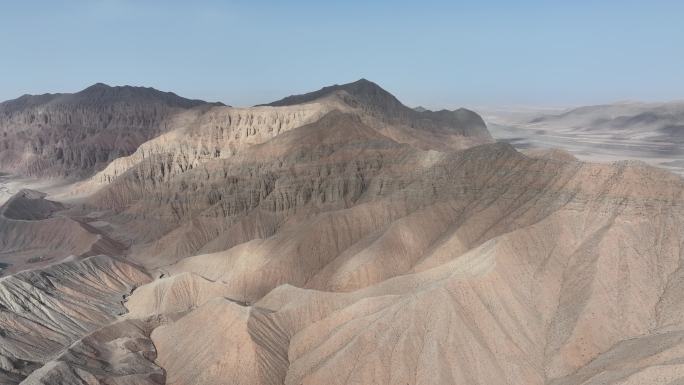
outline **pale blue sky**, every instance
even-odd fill
[[[364,77],[378,83],[408,104],[434,107],[524,105],[574,105],[626,100],[661,100],[684,99],[684,1],[676,0],[575,0],[393,1],[387,0],[371,1],[351,0],[335,3],[320,1],[235,1],[81,0],[51,1],[24,0],[0,2],[0,100],[5,100],[26,93],[73,92],[96,82],[151,86],[188,97],[218,100],[234,105],[251,105]]]

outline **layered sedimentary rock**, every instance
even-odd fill
[[[123,320],[105,326],[81,338],[66,349],[57,357],[32,373],[21,383],[25,385],[38,385],[61,384],[67,385],[96,384],[136,385],[163,385],[165,381],[165,373],[163,369],[153,363],[156,358],[156,349],[149,336],[152,330],[164,320],[152,319],[150,320]]]
[[[30,267],[34,268],[42,266],[68,256],[76,256],[83,257],[103,254],[112,256],[121,254],[126,246],[112,239],[94,227],[76,219],[57,213],[66,207],[62,204],[45,198],[45,194],[31,190],[21,190],[0,207],[0,257],[3,263],[0,276]]]
[[[362,110],[365,116],[376,118],[389,127],[384,127],[386,131],[400,142],[404,140],[413,141],[418,137],[430,141],[431,147],[441,147],[444,143],[439,143],[439,139],[447,140],[455,136],[485,139],[492,139],[482,118],[475,113],[466,109],[433,111],[412,109],[405,106],[395,97],[372,82],[362,79],[353,83],[325,87],[320,90],[306,94],[290,96],[266,105],[271,106],[286,106],[303,104],[329,97],[333,95],[353,107]]]
[[[99,83],[73,94],[24,95],[20,98],[0,103],[0,171],[43,177],[82,177],[100,169],[114,159],[131,154],[142,143],[168,130],[168,117],[180,111],[209,105],[203,101],[184,99],[174,94],[141,87],[112,87]]]
[[[563,151],[531,151],[525,154],[504,143],[493,143],[480,119],[468,111],[434,113],[409,109],[375,84],[364,80],[248,109],[217,107],[180,112],[173,116],[173,129],[143,144],[75,187],[64,203],[16,204],[44,197],[29,193],[13,202],[8,220],[38,223],[65,217],[125,246],[118,251],[157,278],[129,279],[142,284],[123,300],[120,317],[108,316],[69,336],[75,343],[58,354],[44,353],[19,375],[33,371],[26,383],[82,382],[196,384],[537,384],[541,385],[675,383],[684,379],[681,365],[684,322],[681,261],[684,256],[684,179],[633,160],[608,164],[583,163]],[[112,292],[125,292],[128,286],[117,284]]]
[[[247,110],[227,108],[214,108],[198,117],[190,124],[145,143],[131,156],[119,159],[77,189],[86,192],[97,191],[89,200],[95,207],[126,211],[125,215],[140,215],[165,217],[155,229],[129,227],[144,244],[154,239],[159,245],[161,236],[167,233],[169,242],[162,242],[166,254],[186,256],[202,249],[208,251],[225,248],[239,240],[238,235],[227,235],[234,240],[221,241],[214,238],[220,233],[225,233],[234,220],[261,204],[261,199],[266,197],[275,209],[262,212],[266,217],[255,218],[259,224],[244,224],[243,231],[265,235],[272,232],[279,218],[272,217],[273,211],[286,211],[298,204],[292,200],[322,199],[334,205],[345,199],[349,205],[350,194],[360,194],[366,179],[372,179],[372,174],[395,156],[424,157],[436,160],[441,152],[424,148],[434,147],[448,152],[491,141],[483,122],[474,113],[457,111],[454,115],[465,114],[468,118],[443,120],[427,113],[420,120],[422,125],[417,125],[414,114],[418,113],[402,105],[392,96],[373,83],[364,80],[349,85],[350,91],[360,87],[365,93],[333,89],[302,105],[278,107],[257,107]],[[391,101],[367,107],[364,101],[375,96]],[[387,123],[394,109],[406,112],[410,118],[398,113],[396,123]],[[176,225],[184,222],[193,235],[172,233],[185,231]],[[339,152],[330,158],[342,141],[346,141]],[[369,108],[384,113],[368,113]],[[313,166],[302,167],[305,160]],[[199,217],[203,210],[213,211]],[[312,191],[321,187],[329,191]],[[282,189],[294,188],[299,191],[286,191]],[[300,191],[299,183],[307,185]]]
[[[81,259],[74,259],[46,266],[40,269],[25,271],[0,279],[0,363],[0,377],[4,383],[17,383],[25,376],[60,354],[75,341],[98,328],[111,322],[126,311],[122,301],[133,289],[150,281],[149,276],[131,264],[104,256],[98,256]]]
[[[191,271],[231,286],[231,297],[250,302],[277,294],[285,283],[314,290],[293,294],[290,300],[277,299],[257,302],[255,307],[285,308],[289,341],[289,366],[286,383],[347,383],[352,380],[369,383],[434,383],[436,373],[443,383],[542,383],[577,379],[571,375],[610,350],[615,344],[644,335],[658,335],[663,327],[679,331],[680,307],[664,305],[678,303],[678,273],[682,249],[682,179],[640,164],[592,165],[548,159],[528,159],[504,145],[470,149],[437,166],[384,203],[364,203],[285,224],[274,236],[235,247],[227,251],[184,259],[168,269],[171,273]],[[412,199],[422,200],[424,206],[412,211]],[[657,375],[680,377],[665,366],[662,373]],[[480,178],[478,183],[467,182],[476,170]],[[638,372],[646,363],[624,371]],[[424,201],[436,190],[435,202]],[[316,290],[350,293],[328,294]]]

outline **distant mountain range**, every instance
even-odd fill
[[[684,102],[658,103],[624,103],[605,105],[590,106],[578,108],[556,115],[545,115],[534,118],[529,123],[541,126],[547,126],[585,131],[597,131],[602,130],[606,132],[647,135],[653,138],[668,141],[675,141],[684,143]]]

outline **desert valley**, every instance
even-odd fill
[[[466,109],[432,111],[409,108],[377,84],[364,79],[243,109],[183,97],[150,88],[97,84],[72,94],[26,95],[0,104],[0,384],[520,384],[531,385],[680,384],[684,379],[684,181],[681,175],[684,119],[680,105],[610,105],[535,116],[483,116]],[[608,136],[622,135],[615,146],[603,149]]]
[[[526,110],[483,111],[489,129],[496,138],[510,143],[523,150],[562,148],[582,160],[597,162],[604,162],[634,159],[684,175],[684,102],[651,103],[623,102],[613,104],[589,106],[560,110]]]

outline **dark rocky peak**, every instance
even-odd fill
[[[19,175],[68,177],[81,178],[101,169],[114,159],[133,153],[140,144],[173,127],[167,123],[169,118],[180,112],[192,108],[207,109],[214,105],[200,100],[187,99],[170,92],[163,92],[153,88],[126,86],[110,86],[100,82],[81,91],[71,94],[48,94],[35,96],[27,95],[0,104],[0,169]]]
[[[17,112],[27,109],[51,106],[78,107],[101,106],[124,103],[130,105],[151,104],[164,105],[168,107],[185,108],[191,108],[202,105],[224,105],[220,103],[209,103],[202,100],[194,100],[181,97],[172,92],[163,92],[150,87],[122,86],[112,86],[102,83],[96,83],[76,93],[63,93],[36,95],[24,95],[18,98],[0,103],[0,112],[9,113]]]
[[[46,194],[38,191],[27,189],[22,189],[13,196],[0,207],[0,216],[8,219],[29,221],[36,220],[40,220],[48,218],[55,212],[65,208],[61,203],[55,202],[45,199]]]
[[[0,113],[9,113],[26,109],[28,109],[44,105],[57,98],[58,98],[64,94],[48,94],[37,95],[33,95],[25,94],[15,99],[10,100],[0,103]]]
[[[398,99],[375,83],[364,78],[354,82],[340,85],[336,84],[331,86],[324,87],[320,90],[304,94],[296,95],[292,95],[265,105],[270,106],[284,106],[308,103],[343,91],[352,96],[358,102],[373,106],[394,109],[401,107],[406,108]]]
[[[308,103],[327,97],[336,95],[340,97],[342,101],[353,107],[358,108],[368,114],[378,118],[386,123],[406,125],[419,130],[444,130],[456,134],[479,137],[486,139],[491,139],[485,123],[479,115],[472,111],[464,109],[460,109],[453,111],[444,110],[440,111],[418,110],[407,107],[391,94],[375,83],[363,78],[357,81],[350,83],[325,87],[317,91],[299,95],[293,95],[266,105],[271,106],[284,106]]]
[[[172,92],[164,92],[150,87],[124,86],[112,86],[102,83],[97,83],[77,93],[63,96],[59,101],[65,103],[106,104],[124,102],[133,104],[136,103],[161,103],[171,107],[190,108],[208,103],[201,100],[186,99]]]

